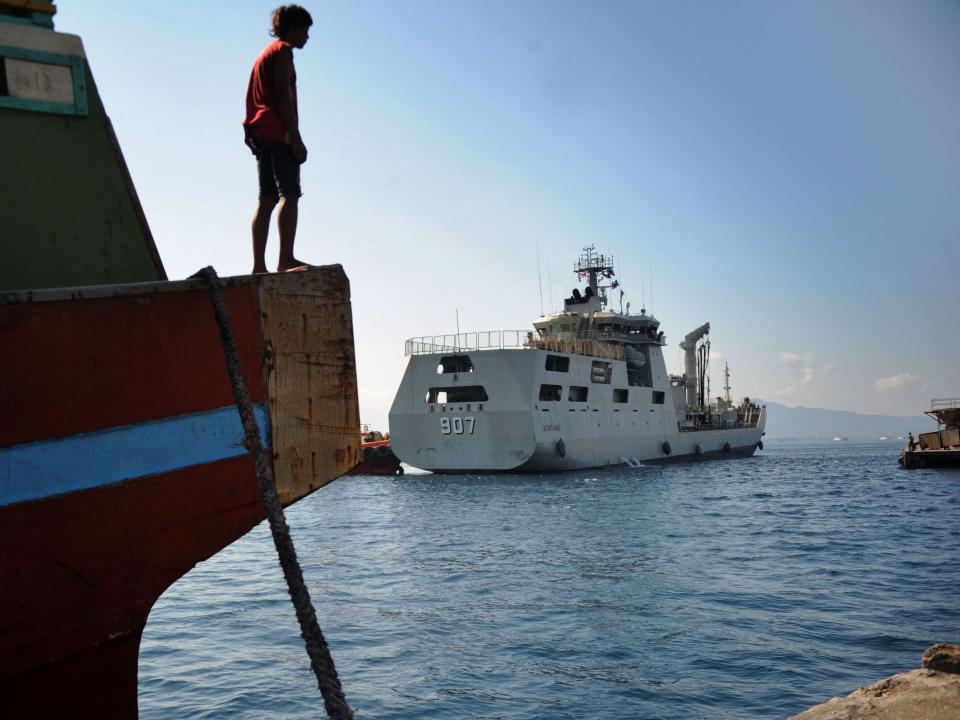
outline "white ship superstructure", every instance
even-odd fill
[[[730,400],[728,374],[725,396],[709,401],[709,322],[688,334],[680,344],[685,354],[684,375],[668,376],[662,350],[667,344],[658,320],[644,309],[638,314],[607,309],[608,297],[617,286],[612,259],[586,248],[573,269],[588,282],[582,295],[578,289],[564,303],[563,311],[539,317],[532,330],[496,331],[413,338],[406,342],[407,367],[389,414],[393,451],[407,464],[433,472],[556,471],[628,463],[752,455],[761,445],[767,411],[747,398],[736,404]]]

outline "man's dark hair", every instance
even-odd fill
[[[292,4],[280,6],[274,10],[272,21],[271,35],[278,38],[282,38],[291,27],[298,26],[304,26],[308,27],[312,26],[313,22],[311,15],[306,9],[298,5]]]

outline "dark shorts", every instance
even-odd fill
[[[298,198],[302,196],[300,185],[300,164],[293,157],[291,144],[265,140],[258,140],[256,153],[259,179],[259,198],[278,201],[280,196]]]

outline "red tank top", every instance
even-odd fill
[[[257,137],[282,142],[288,141],[286,127],[277,109],[273,84],[273,73],[274,63],[279,53],[285,50],[292,52],[291,47],[288,43],[278,40],[268,45],[258,57],[253,67],[249,81],[246,99],[246,118],[243,124],[248,131],[252,131]],[[291,94],[294,116],[297,117],[296,74],[291,60]]]

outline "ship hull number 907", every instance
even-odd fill
[[[444,416],[440,418],[440,429],[442,434],[447,435],[454,434],[461,435],[466,434],[471,435],[474,433],[475,419],[473,416]]]

